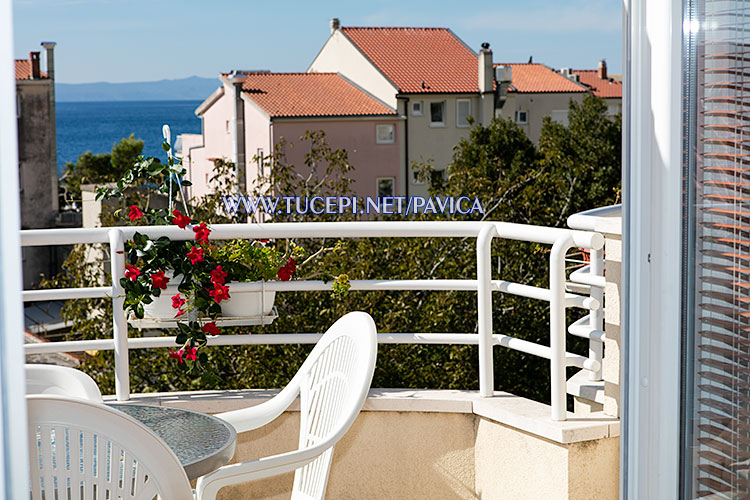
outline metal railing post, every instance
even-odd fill
[[[566,359],[566,335],[567,329],[566,324],[565,285],[566,281],[565,266],[565,257],[567,250],[573,246],[573,242],[571,236],[565,236],[560,238],[553,244],[550,255],[550,351],[551,413],[552,420],[563,421],[567,419]]]
[[[481,229],[477,237],[477,302],[478,324],[479,386],[480,397],[491,397],[494,393],[493,353],[492,324],[492,313],[491,252],[491,244],[495,231],[494,226],[489,225]]]
[[[126,401],[130,399],[129,363],[128,340],[128,323],[123,309],[124,301],[124,290],[120,283],[120,279],[123,275],[125,265],[124,242],[123,232],[119,229],[113,228],[108,231],[110,247],[110,252],[112,291],[113,334],[114,346],[115,378],[115,389],[117,401]]]
[[[604,331],[603,324],[603,289],[597,286],[590,286],[590,296],[598,301],[602,306],[595,310],[590,311],[589,316],[589,325],[592,330]],[[593,276],[602,276],[604,263],[603,260],[603,252],[601,249],[597,250],[592,249],[590,252],[590,268],[589,273]],[[601,362],[603,357],[604,343],[601,341],[589,340],[589,358]],[[589,371],[589,379],[592,381],[602,381],[602,367],[598,371]]]

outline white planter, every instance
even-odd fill
[[[275,297],[275,291],[258,292],[253,291],[249,292],[235,292],[229,284],[229,294],[231,298],[221,302],[222,316],[229,317],[255,317],[266,316],[270,314],[273,308]]]
[[[178,294],[176,288],[171,287],[164,291],[163,289],[160,296],[153,298],[153,301],[149,304],[144,305],[144,318],[149,319],[170,319],[174,318],[178,311],[172,307],[172,300],[174,296]],[[171,288],[175,291],[170,292],[170,288]]]

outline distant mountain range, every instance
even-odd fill
[[[106,101],[135,101],[202,100],[208,97],[220,84],[218,78],[205,78],[193,76],[188,78],[178,79],[170,79],[148,82],[112,83],[104,82],[75,84],[63,83],[56,83],[56,102]]]

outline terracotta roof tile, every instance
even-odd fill
[[[31,61],[28,59],[15,59],[15,76],[16,80],[27,80],[31,79],[32,72]],[[40,72],[42,78],[47,78],[47,76],[44,72]]]
[[[511,85],[508,91],[523,93],[546,93],[569,92],[587,92],[586,87],[578,84],[561,75],[543,64],[531,63],[526,64],[494,64],[495,67],[502,65],[512,67]]]
[[[609,78],[603,79],[598,77],[598,70],[573,70],[572,73],[578,75],[580,82],[591,88],[593,92],[597,97],[606,98],[622,98],[622,82]]]
[[[399,28],[377,27],[342,27],[342,31],[380,70],[402,93],[478,93],[478,64],[476,54],[470,49],[447,28],[421,28],[409,27]]]
[[[332,73],[248,73],[243,84],[243,91],[272,117],[356,116],[361,115],[396,115],[393,110],[371,97],[338,74]]]

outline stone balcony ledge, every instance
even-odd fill
[[[363,408],[363,412],[396,412],[472,414],[560,444],[567,444],[619,436],[620,421],[601,412],[579,415],[568,412],[568,421],[558,422],[550,420],[550,406],[504,392],[497,391],[494,398],[481,398],[476,391],[407,389],[371,389]],[[209,413],[229,411],[256,405],[269,399],[280,391],[253,389],[249,390],[206,391],[133,394],[130,401],[137,403],[172,406]],[[293,403],[289,411],[298,411],[298,403]],[[104,401],[113,401],[115,396],[106,396]]]

